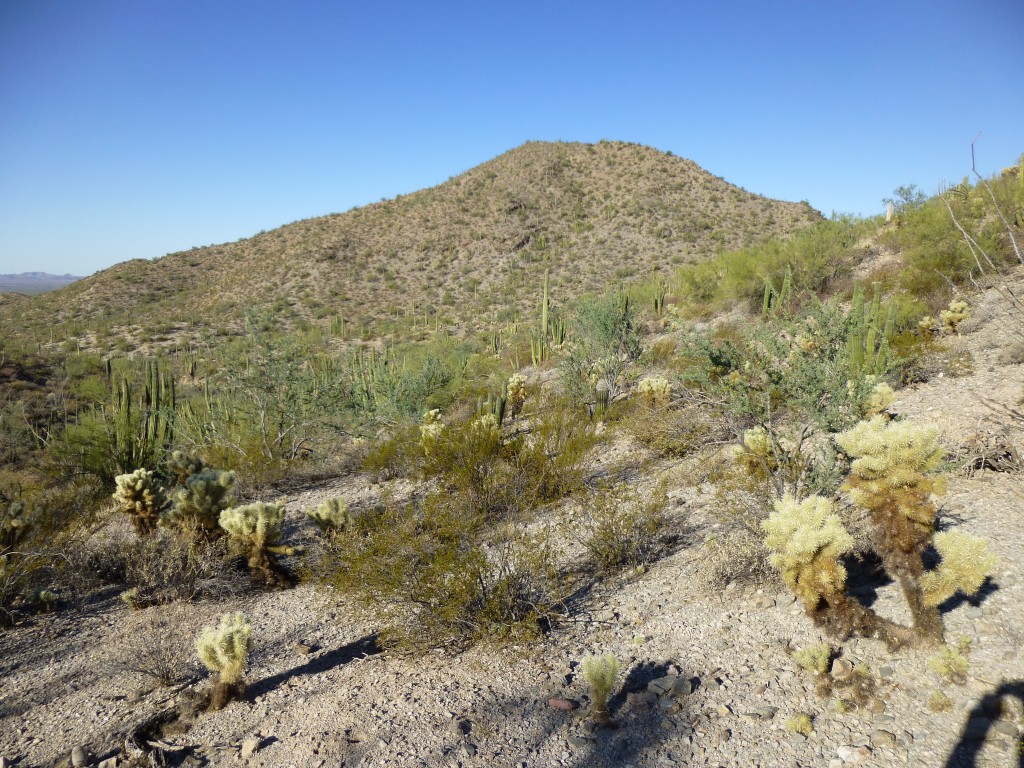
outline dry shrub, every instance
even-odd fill
[[[242,593],[251,587],[251,580],[239,569],[237,559],[229,556],[224,540],[207,544],[183,531],[160,529],[152,536],[140,538],[121,521],[117,521],[87,542],[75,558],[76,569],[84,576],[90,577],[95,585],[112,584],[125,587],[122,599],[134,608],[170,603],[180,600],[219,599]]]
[[[783,591],[784,587],[777,570],[769,563],[769,552],[764,543],[763,535],[740,526],[722,528],[714,535],[705,540],[700,560],[701,566],[698,577],[703,585],[713,591],[720,591],[731,583],[754,587]]]
[[[598,571],[608,571],[623,567],[632,568],[654,561],[664,552],[666,545],[661,535],[666,523],[665,511],[667,504],[666,486],[663,482],[650,493],[625,488],[601,489],[581,501],[583,509],[567,515],[562,527],[568,537],[578,540],[587,551],[589,560]]]
[[[123,642],[118,645],[118,656],[111,664],[112,670],[120,674],[136,674],[159,686],[167,687],[194,677],[198,669],[192,658],[192,633],[190,626],[191,609],[186,606],[180,604],[148,608],[135,614],[130,625],[123,633]]]
[[[722,419],[709,408],[694,404],[687,404],[680,408],[657,408],[638,403],[634,408],[630,419],[624,421],[626,429],[643,445],[662,456],[686,456],[709,444],[727,439],[728,431]]]

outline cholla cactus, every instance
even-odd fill
[[[671,398],[671,385],[669,381],[663,377],[659,376],[644,378],[639,382],[637,390],[640,397],[645,404],[651,407],[664,407],[668,405]]]
[[[424,452],[428,456],[432,454],[446,426],[442,420],[440,414],[440,409],[433,409],[424,414],[423,421],[420,427],[420,445]]]
[[[240,696],[244,690],[244,672],[247,659],[252,647],[252,627],[242,613],[224,614],[218,626],[205,627],[197,637],[196,648],[201,661],[216,676],[211,694],[210,709],[221,709],[233,696]]]
[[[219,514],[231,504],[230,492],[235,480],[235,473],[217,470],[205,470],[191,476],[186,480],[185,485],[174,494],[171,506],[164,516],[165,522],[180,527],[194,527],[197,531],[209,536],[220,536],[221,530],[218,524]]]
[[[474,438],[489,442],[500,440],[500,427],[496,416],[491,413],[486,413],[470,421],[470,430]]]
[[[206,468],[204,463],[201,458],[195,456],[179,450],[174,450],[167,462],[168,469],[176,475],[178,485],[184,486],[188,478],[202,471]]]
[[[131,473],[115,477],[116,489],[112,497],[123,512],[130,515],[136,531],[141,535],[152,533],[156,528],[160,512],[166,502],[163,489],[156,485],[153,473],[145,468],[140,468]]]
[[[886,410],[892,403],[895,399],[895,394],[891,386],[887,383],[883,381],[876,381],[868,395],[863,407],[864,411],[864,416],[869,417],[880,414]],[[877,378],[872,376],[871,379]]]
[[[851,472],[844,486],[855,503],[869,511],[872,543],[887,572],[900,584],[914,620],[911,628],[900,627],[852,601],[834,602],[828,595],[812,610],[805,598],[809,613],[822,623],[842,632],[856,631],[881,636],[893,648],[913,639],[941,643],[943,635],[942,618],[937,606],[960,589],[972,594],[980,587],[995,561],[985,553],[985,543],[957,534],[935,534],[936,509],[931,497],[944,491],[944,479],[933,475],[943,456],[936,429],[890,420],[879,414],[836,436],[836,442],[852,457]],[[935,571],[926,571],[922,557],[933,542],[943,556],[943,563]]]
[[[22,501],[18,500],[10,502],[6,507],[0,505],[0,552],[7,548],[15,546],[23,537],[30,527],[30,523],[27,512],[28,506]]]
[[[853,548],[853,539],[834,512],[832,502],[814,495],[800,502],[788,494],[774,504],[774,512],[762,524],[766,537],[766,546],[771,552],[770,561],[780,572],[785,582],[802,601],[809,611],[816,611],[823,600],[832,603],[844,593],[847,572],[839,559]]]
[[[950,302],[948,309],[940,311],[940,318],[942,325],[942,329],[944,333],[954,333],[958,331],[958,326],[965,320],[970,318],[970,308],[966,301],[955,299]]]
[[[591,714],[595,720],[602,722],[609,720],[608,700],[619,671],[619,664],[615,656],[608,654],[597,656],[589,656],[583,659],[581,667],[584,678],[590,687],[592,702]]]
[[[332,534],[343,531],[351,527],[355,520],[355,516],[350,512],[344,499],[338,498],[328,498],[314,509],[307,510],[307,515],[314,524],[325,534]]]
[[[731,446],[732,456],[735,462],[745,468],[749,473],[756,474],[762,472],[772,473],[778,466],[773,447],[772,439],[767,431],[760,425],[744,431],[740,443]]]
[[[219,525],[228,534],[230,549],[246,557],[248,568],[268,584],[289,585],[291,578],[275,559],[277,554],[294,554],[294,548],[279,544],[285,512],[284,506],[256,502],[248,505],[225,509],[219,515]]]
[[[512,374],[509,378],[507,384],[507,402],[509,417],[514,418],[520,414],[527,398],[526,381],[526,377],[519,372]]]
[[[925,315],[918,323],[918,329],[925,334],[931,334],[934,330],[936,325],[936,321],[931,315]]]
[[[935,533],[933,543],[941,558],[938,568],[921,575],[921,585],[924,595],[924,603],[928,606],[938,606],[960,591],[970,595],[976,594],[987,576],[996,566],[996,557],[989,553],[987,541],[954,531]]]

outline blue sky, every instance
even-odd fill
[[[213,0],[2,0],[0,18],[0,272],[42,271],[86,274],[130,258],[150,258],[195,246],[231,241],[299,219],[340,211],[436,184],[528,140],[627,140],[670,150],[753,192],[788,200],[806,200],[824,212],[876,213],[895,186],[912,182],[928,192],[970,171],[970,143],[978,134],[979,169],[987,175],[1015,161],[1024,148],[1024,2],[1017,0],[846,2],[465,2],[217,2]]]

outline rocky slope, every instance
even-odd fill
[[[0,635],[0,755],[19,766],[46,766],[67,760],[76,746],[91,754],[92,763],[116,758],[131,735],[173,765],[328,766],[573,766],[966,766],[1019,765],[1024,707],[1024,491],[1019,473],[962,470],[967,457],[960,450],[971,436],[986,430],[1024,446],[1024,421],[1020,414],[1024,368],[996,291],[975,300],[975,315],[954,344],[972,363],[900,392],[894,411],[919,421],[938,423],[954,461],[941,513],[943,523],[988,538],[1000,563],[979,598],[946,604],[947,641],[970,640],[970,665],[964,685],[945,684],[927,664],[935,650],[910,649],[891,655],[875,640],[842,643],[840,659],[865,667],[875,691],[860,702],[840,706],[846,669],[836,665],[833,695],[819,696],[817,682],[796,666],[791,651],[825,640],[781,587],[709,589],[701,575],[706,563],[700,543],[716,529],[710,485],[691,486],[685,461],[656,461],[632,482],[644,487],[668,481],[671,518],[682,545],[645,572],[625,575],[599,585],[545,641],[535,646],[408,658],[380,652],[373,640],[378,624],[337,595],[311,586],[214,603],[130,611],[110,595],[83,611],[44,615]],[[218,713],[201,715],[160,732],[137,733],[140,724],[179,717],[187,707],[188,689],[151,689],[140,676],[118,669],[142,637],[166,640],[181,667],[191,667],[191,639],[225,610],[244,610],[254,623],[256,643],[249,669],[249,696]],[[582,716],[589,698],[577,664],[590,653],[613,653],[624,665],[612,703],[614,727],[596,729]],[[293,536],[311,541],[313,534],[301,511],[332,495],[362,502],[390,490],[356,475],[297,493],[288,504]],[[883,615],[905,620],[904,605],[894,585],[879,583],[868,598]],[[810,735],[795,734],[785,724],[797,712],[813,716]],[[940,687],[952,702],[949,711],[929,712],[927,701]],[[640,462],[644,450],[624,439],[610,451]]]

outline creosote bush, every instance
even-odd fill
[[[608,571],[623,567],[635,567],[654,561],[664,547],[661,536],[666,523],[665,509],[668,501],[666,487],[662,482],[648,497],[635,490],[607,489],[596,492],[584,500],[582,513],[571,516],[566,522],[567,533],[573,538],[579,539],[587,551],[590,560],[599,571]]]
[[[531,639],[541,633],[561,607],[564,586],[556,570],[551,544],[545,531],[530,533],[524,524],[527,516],[511,496],[502,506],[500,516],[497,508],[481,509],[477,499],[466,494],[438,491],[415,503],[391,506],[361,525],[358,535],[334,538],[324,577],[336,588],[355,597],[387,624],[381,640],[408,649],[444,648],[457,649],[477,640],[514,641]]]
[[[210,702],[210,710],[219,710],[232,699],[244,695],[244,673],[248,655],[252,647],[252,626],[241,612],[222,616],[219,626],[213,627],[205,627],[197,637],[196,648],[201,662],[216,676],[211,689]]]

